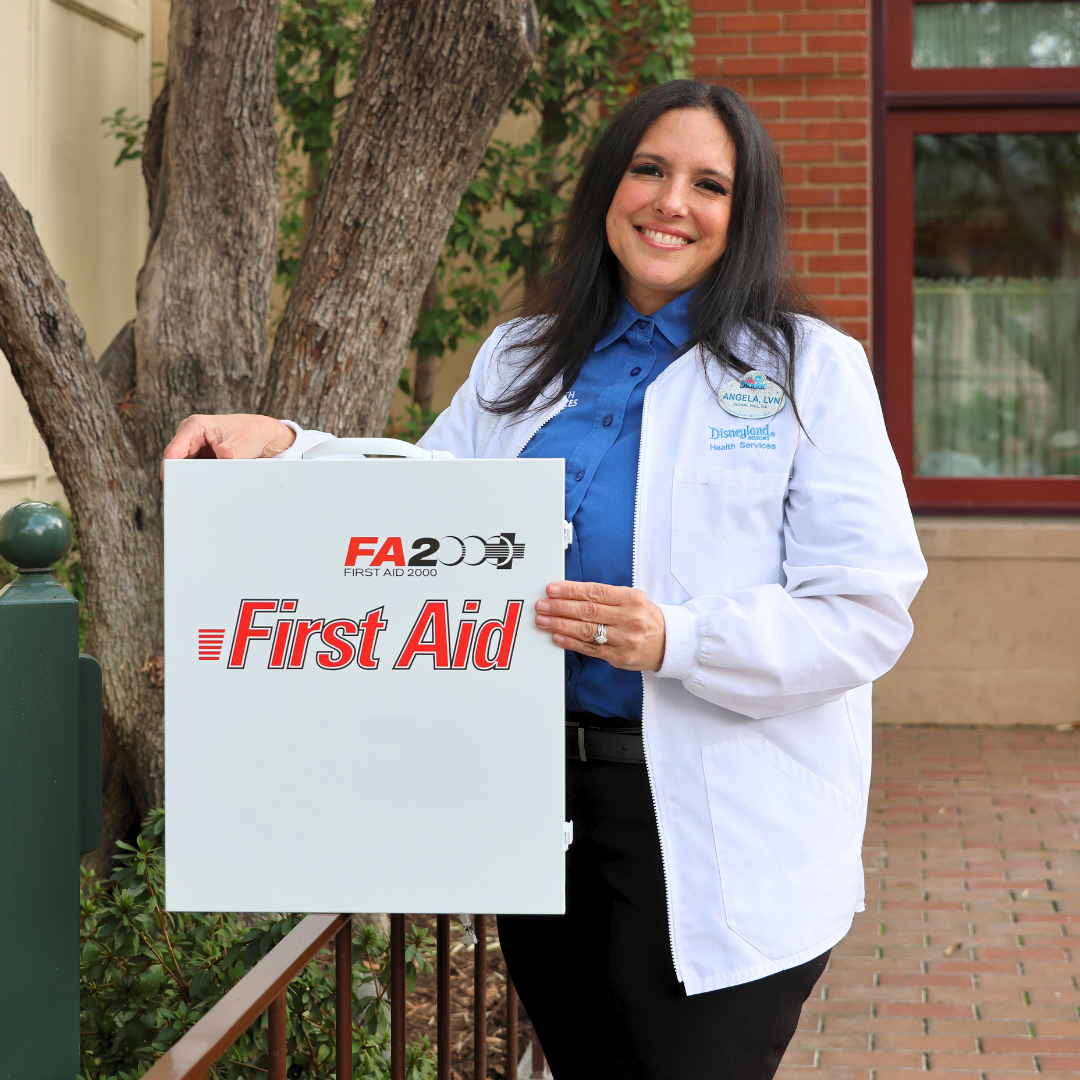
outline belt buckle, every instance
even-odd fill
[[[585,762],[588,760],[586,752],[585,741],[585,726],[569,720],[566,723],[566,727],[576,729],[577,735],[577,748],[580,761]]]

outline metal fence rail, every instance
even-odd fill
[[[268,1012],[269,1080],[286,1080],[286,997],[288,985],[333,938],[335,949],[336,991],[336,1069],[339,1080],[352,1077],[352,915],[311,914],[295,927],[148,1071],[144,1080],[208,1080],[210,1069],[263,1012]],[[405,1080],[406,1023],[405,1018],[406,984],[404,914],[390,916],[391,1080]],[[437,1080],[451,1080],[450,935],[449,914],[437,916]],[[473,920],[478,941],[474,953],[474,1046],[475,1080],[486,1080],[487,968],[486,915],[474,915]],[[518,1056],[518,1000],[511,980],[507,975],[507,1073],[510,1080],[516,1075]],[[544,1076],[544,1057],[535,1039],[532,1048],[532,1077]]]
[[[264,1011],[269,1010],[269,1071],[271,1080],[286,1080],[286,987],[333,937],[336,947],[337,1065],[338,1077],[352,1076],[351,997],[351,915],[312,914],[295,927],[148,1071],[145,1080],[206,1080],[213,1065]],[[342,1039],[343,1021],[348,1036]]]

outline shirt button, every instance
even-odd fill
[[[640,374],[642,368],[638,367],[635,367],[630,371],[630,375],[633,376]]]
[[[602,424],[605,428],[611,426],[613,419],[613,415],[608,415],[603,418]]]
[[[585,476],[585,472],[582,470],[577,473],[575,479],[580,482]]]
[[[571,673],[569,668],[565,668],[565,681],[569,682],[571,677]]]

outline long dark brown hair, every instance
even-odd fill
[[[544,390],[561,375],[563,389],[573,385],[591,349],[613,320],[621,303],[619,264],[606,239],[606,216],[617,189],[646,130],[667,111],[691,108],[712,111],[724,125],[736,149],[736,165],[726,249],[704,281],[696,288],[690,305],[691,345],[701,345],[705,353],[739,374],[759,365],[763,355],[773,360],[768,373],[782,385],[793,405],[797,336],[796,314],[818,316],[795,279],[786,246],[784,223],[784,199],[780,161],[767,131],[740,95],[727,88],[690,80],[676,80],[648,88],[616,114],[587,160],[572,198],[551,272],[540,279],[535,295],[526,301],[520,314],[539,317],[525,324],[529,332],[511,334],[510,349],[525,356],[519,376],[501,396],[482,405],[498,414],[518,415],[528,412]],[[735,352],[737,339],[742,342],[740,358]]]

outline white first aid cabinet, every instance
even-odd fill
[[[349,911],[560,913],[564,910],[564,666],[561,652],[534,624],[534,605],[549,582],[564,577],[563,465],[560,460],[455,460],[384,440],[334,440],[300,459],[243,461],[190,460],[165,462],[165,679],[166,903],[174,911]],[[400,460],[357,456],[357,451],[415,455]]]

